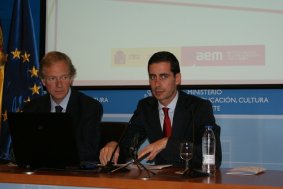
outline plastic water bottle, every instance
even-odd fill
[[[216,145],[216,141],[215,136],[213,130],[212,131],[213,126],[206,126],[205,129],[202,139],[202,151],[203,155],[202,168],[203,171],[210,174],[214,174],[215,172],[215,157]]]

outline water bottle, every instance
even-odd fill
[[[216,145],[216,141],[214,133],[212,128],[214,127],[212,126],[206,126],[203,134],[202,141],[202,148],[203,158],[202,165],[202,169],[205,173],[214,174],[215,172],[215,157]]]

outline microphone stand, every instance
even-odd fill
[[[148,177],[146,178],[150,178],[152,173],[152,175],[156,175],[157,174],[152,171],[146,168],[141,162],[142,160],[148,156],[148,154],[147,154],[142,157],[138,159],[137,156],[138,158],[137,152],[137,148],[136,146],[131,148],[130,149],[130,155],[132,158],[128,163],[123,166],[117,168],[111,171],[111,173],[125,168],[132,164],[136,165],[140,171],[142,171],[142,167],[147,173],[147,175]]]

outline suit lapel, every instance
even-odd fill
[[[163,137],[162,125],[160,125],[160,121],[158,109],[159,108],[155,108],[154,115],[151,117],[153,118],[152,123],[152,127],[154,130],[152,131],[156,134],[156,138],[158,138],[158,139]]]
[[[73,90],[71,90],[71,94],[67,105],[66,113],[69,113],[71,117],[75,127],[77,127],[80,121],[80,112],[81,114],[80,110],[81,109],[80,107],[80,103],[79,96],[77,92]]]
[[[78,114],[80,109],[79,106],[80,108],[80,104],[77,102],[79,102],[78,97],[78,93],[75,91],[71,90],[71,94],[68,102],[66,112],[72,114]]]
[[[180,92],[180,93],[176,106],[173,119],[172,134],[173,137],[176,138],[183,138],[191,131],[188,129],[191,129],[191,122],[192,118],[190,105],[191,103],[185,98],[185,94],[182,93],[184,92]]]
[[[152,115],[148,116],[149,118],[148,123],[149,127],[148,128],[148,132],[146,132],[150,135],[149,138],[150,140],[155,141],[163,137],[163,133],[161,128],[159,114],[158,107],[158,103],[156,99],[155,99],[151,102],[150,106],[150,110],[148,112]]]

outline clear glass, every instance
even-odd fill
[[[193,156],[193,143],[188,141],[180,143],[180,155],[181,159],[185,160],[186,164],[185,162],[185,170],[182,172],[187,172],[189,169],[189,163]]]

